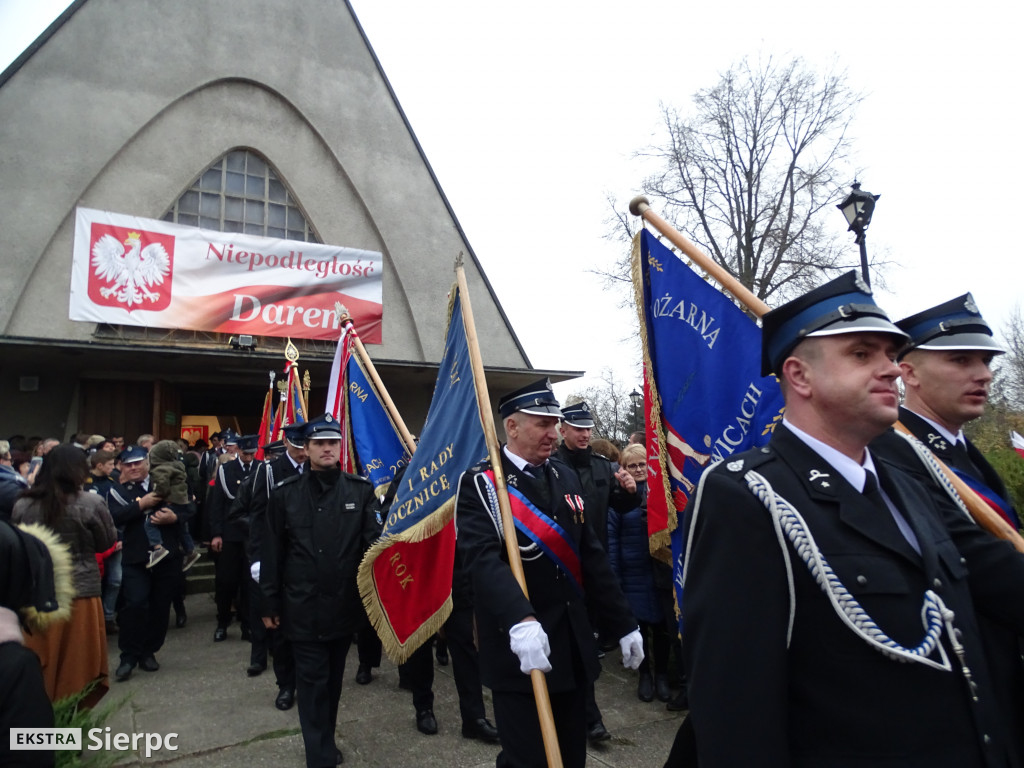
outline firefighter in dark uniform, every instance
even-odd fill
[[[206,502],[211,538],[210,548],[217,554],[215,574],[215,599],[217,607],[217,626],[213,638],[214,642],[225,641],[232,618],[232,605],[237,606],[243,641],[250,639],[249,616],[249,564],[246,552],[248,529],[243,520],[230,518],[230,512],[242,485],[257,466],[255,455],[259,440],[257,434],[237,437],[237,454],[235,459],[222,462],[218,468],[208,492]]]
[[[367,619],[357,586],[357,570],[361,559],[380,532],[377,501],[370,481],[340,470],[341,433],[337,421],[328,413],[309,423],[305,435],[308,458],[307,472],[279,481],[272,490],[266,510],[266,531],[261,547],[260,582],[265,601],[264,625],[271,629],[282,627],[292,646],[295,663],[299,717],[304,742],[307,768],[324,768],[342,763],[342,755],[335,743],[335,731],[346,656],[354,633],[366,626]]]
[[[249,532],[248,553],[250,561],[252,616],[253,649],[247,675],[258,675],[266,668],[268,649],[272,658],[278,692],[274,705],[281,710],[291,709],[295,700],[295,667],[290,644],[281,629],[269,629],[263,626],[264,603],[259,584],[263,544],[266,533],[266,509],[271,489],[278,483],[305,471],[307,458],[304,436],[306,425],[302,423],[285,427],[282,453],[258,469],[251,486],[248,514]]]
[[[592,525],[603,548],[607,551],[608,538],[607,525],[609,507],[623,514],[641,506],[642,497],[636,493],[636,482],[628,472],[602,455],[595,453],[590,445],[592,430],[595,426],[589,406],[585,401],[562,408],[563,421],[559,429],[562,439],[555,456],[570,466],[576,473],[584,490],[584,498],[588,512],[587,520]],[[611,735],[603,723],[603,718],[597,703],[593,683],[587,689],[587,738],[593,743],[610,739]],[[615,639],[602,636],[599,640],[600,650],[613,648]]]
[[[495,718],[502,747],[496,766],[535,766],[547,764],[529,674],[531,669],[541,669],[545,674],[564,766],[584,766],[586,759],[585,689],[596,679],[600,667],[588,607],[592,610],[607,635],[620,638],[624,664],[636,670],[643,657],[640,633],[593,528],[589,526],[583,488],[571,468],[551,456],[555,449],[561,411],[548,382],[546,378],[502,398],[499,407],[508,441],[502,449],[502,465],[515,515],[531,522],[531,535],[516,533],[530,599],[525,598],[508,565],[501,522],[494,504],[494,481],[487,461],[465,472],[460,481],[456,507],[457,551],[471,580],[477,623],[482,683],[492,689]]]
[[[127,681],[136,666],[150,672],[160,669],[155,654],[162,646],[166,636],[172,599],[181,575],[183,561],[176,523],[179,519],[186,522],[194,512],[194,504],[167,504],[150,490],[147,450],[138,446],[129,446],[118,456],[122,467],[121,482],[108,490],[107,501],[115,526],[123,530],[122,575],[118,610],[120,663],[115,673],[116,681]],[[170,554],[149,568],[149,544],[144,525],[147,515],[154,524],[166,526],[162,532],[164,545]]]
[[[897,419],[896,357],[907,338],[874,303],[870,290],[853,271],[767,314],[762,329],[763,373],[779,376],[786,403],[785,417],[767,446],[735,455],[706,470],[684,516],[689,548],[683,578],[684,663],[690,683],[691,724],[700,768],[754,765],[801,766],[975,768],[1013,765],[977,623],[977,613],[989,614],[1024,633],[1024,556],[980,530],[892,461],[867,447]]]
[[[910,342],[900,355],[900,366],[906,395],[898,420],[928,449],[980,495],[1015,530],[1021,526],[1002,479],[974,444],[964,436],[962,426],[983,414],[993,376],[990,367],[993,357],[1005,352],[995,341],[990,327],[981,315],[972,296],[968,293],[895,323],[910,336]],[[1024,762],[1024,666],[1021,659],[1021,643],[1016,633],[981,614],[979,624],[996,688],[995,692],[1016,759]],[[947,492],[934,480],[909,443],[893,430],[872,443],[871,449],[902,463],[904,468],[941,495]]]

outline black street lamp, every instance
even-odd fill
[[[642,413],[644,403],[642,394],[634,387],[629,396],[631,402],[633,407],[633,432],[640,431],[643,416],[637,415]]]
[[[862,276],[866,284],[870,286],[866,245],[866,236],[865,231],[870,223],[876,201],[880,196],[861,190],[860,183],[855,181],[849,194],[845,200],[836,207],[842,211],[848,222],[849,226],[848,230],[856,233],[856,242],[860,248]]]

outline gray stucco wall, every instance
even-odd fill
[[[0,304],[0,336],[86,341],[94,325],[67,320],[74,216],[77,204],[158,219],[204,168],[232,147],[251,147],[266,156],[289,185],[324,242],[384,252],[384,344],[369,348],[375,358],[436,363],[442,353],[446,297],[453,278],[452,263],[460,250],[470,253],[346,4],[340,0],[131,0],[87,0],[0,87]],[[485,365],[521,369],[529,366],[473,259],[467,259],[467,274]]]

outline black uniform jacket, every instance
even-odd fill
[[[996,700],[1005,723],[1014,765],[1024,766],[1024,664],[1021,657],[1022,644],[1016,631],[1011,627],[998,623],[984,614],[979,614],[979,625],[993,682]],[[968,441],[967,446],[973,467],[962,464],[963,458],[934,427],[912,412],[901,408],[900,421],[947,466],[953,463],[996,491],[1005,494],[1002,482],[980,452]],[[928,487],[941,505],[948,502],[946,492],[933,478],[907,440],[892,429],[872,442],[870,449],[875,456],[884,456]],[[993,476],[999,485],[992,481]]]
[[[270,462],[262,463],[254,473],[252,479],[242,490],[239,507],[244,509],[244,516],[249,528],[249,534],[247,551],[251,563],[261,561],[262,541],[266,534],[266,510],[271,489],[280,481],[299,474],[298,470],[286,455],[282,455]]]
[[[557,450],[555,457],[570,466],[577,474],[583,487],[588,511],[587,515],[605,551],[608,543],[607,524],[609,507],[620,513],[630,512],[642,504],[641,494],[627,492],[613,475],[618,466],[605,457],[596,453],[589,447],[583,451],[570,450],[564,443]]]
[[[211,538],[219,536],[228,541],[246,541],[248,537],[248,527],[245,520],[237,517],[232,518],[230,512],[246,480],[263,463],[254,460],[250,463],[248,473],[240,459],[234,459],[219,465],[214,476],[213,486],[209,487],[206,499],[206,507]]]
[[[107,492],[107,503],[115,525],[119,529],[123,530],[123,541],[122,560],[124,564],[135,564],[148,562],[149,543],[144,526],[145,518],[164,507],[171,509],[179,518],[175,524],[160,526],[163,543],[172,556],[179,553],[180,543],[180,530],[195,513],[195,503],[183,504],[162,503],[147,510],[142,510],[139,506],[138,500],[149,493],[140,481],[122,484],[115,483]]]
[[[366,625],[366,616],[356,584],[357,569],[365,552],[379,535],[376,500],[371,483],[359,476],[343,473],[326,493],[320,494],[318,472],[306,471],[277,483],[271,492],[266,512],[267,530],[262,544],[260,584],[265,600],[265,615],[280,616],[286,637],[294,641],[326,641],[349,635]]]
[[[948,507],[940,507],[925,488],[884,457],[872,453],[882,486],[915,532],[921,551],[920,556],[910,547],[887,510],[879,510],[846,482],[838,472],[781,424],[767,447],[742,453],[709,469],[687,510],[689,520],[696,514],[683,594],[684,663],[690,682],[689,697],[701,768],[748,766],[808,766],[894,768],[1009,766],[1002,722],[997,713],[975,613],[984,612],[1024,630],[1024,559],[1007,544],[995,540]],[[786,646],[791,605],[786,566],[770,514],[743,479],[750,469],[760,474],[802,515],[818,547],[840,581],[886,635],[907,647],[916,647],[924,637],[921,612],[924,591],[933,590],[953,612],[979,698],[973,703],[956,659],[951,653],[953,672],[892,660],[869,645],[843,622],[791,544],[785,544],[791,558],[795,599],[791,642]]]
[[[965,461],[962,453],[958,451],[930,424],[912,411],[901,406],[898,419],[905,427],[947,465],[962,471],[978,480],[997,493],[1005,502],[1010,503],[1011,499],[1003,481],[978,448],[970,441],[966,439],[967,457],[970,461]]]
[[[541,622],[549,639],[552,670],[547,674],[548,689],[554,692],[571,690],[580,683],[574,675],[574,663],[582,664],[589,682],[596,679],[600,670],[592,627],[587,614],[588,602],[606,634],[618,639],[638,627],[592,527],[573,512],[565,498],[583,494],[578,478],[566,465],[552,458],[547,464],[546,483],[522,473],[503,455],[503,467],[507,484],[518,489],[540,509],[556,520],[567,532],[579,550],[585,599],[549,557],[539,551],[523,553],[523,567],[530,600],[523,593],[510,570],[504,545],[488,511],[481,472],[491,467],[487,461],[466,471],[460,480],[456,509],[457,547],[463,568],[470,575],[479,637],[481,680],[493,690],[530,692],[531,679],[520,671],[518,658],[510,649],[508,630],[531,614]],[[517,532],[520,549],[532,545],[530,539]]]

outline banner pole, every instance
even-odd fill
[[[709,256],[704,253],[650,208],[648,198],[638,195],[631,200],[629,207],[631,213],[648,221],[673,244],[759,318],[769,311],[769,307]],[[985,502],[950,470],[938,457],[933,455],[941,470],[963,501],[975,523],[995,537],[1009,541],[1019,551],[1024,553],[1024,538],[1007,523]],[[898,419],[893,426],[897,431],[910,435],[910,431]]]
[[[497,491],[507,554],[512,572],[525,596],[529,599],[518,543],[516,531],[501,461],[500,447],[497,438],[481,356],[479,348],[462,260],[463,255],[460,251],[455,268],[467,341],[474,377],[477,402]],[[537,707],[546,756],[549,768],[562,768],[562,761],[545,676],[539,669],[532,669],[530,675]]]
[[[650,208],[648,198],[638,195],[631,200],[629,207],[631,213],[646,220],[704,271],[712,277],[725,289],[759,318],[769,311],[768,305],[760,299],[730,273],[701,250]]]
[[[416,452],[416,443],[401,417],[393,401],[383,383],[354,326],[351,316],[343,306],[336,304],[336,310],[339,315],[339,321],[341,328],[351,333],[357,353],[377,391],[411,455]]]

